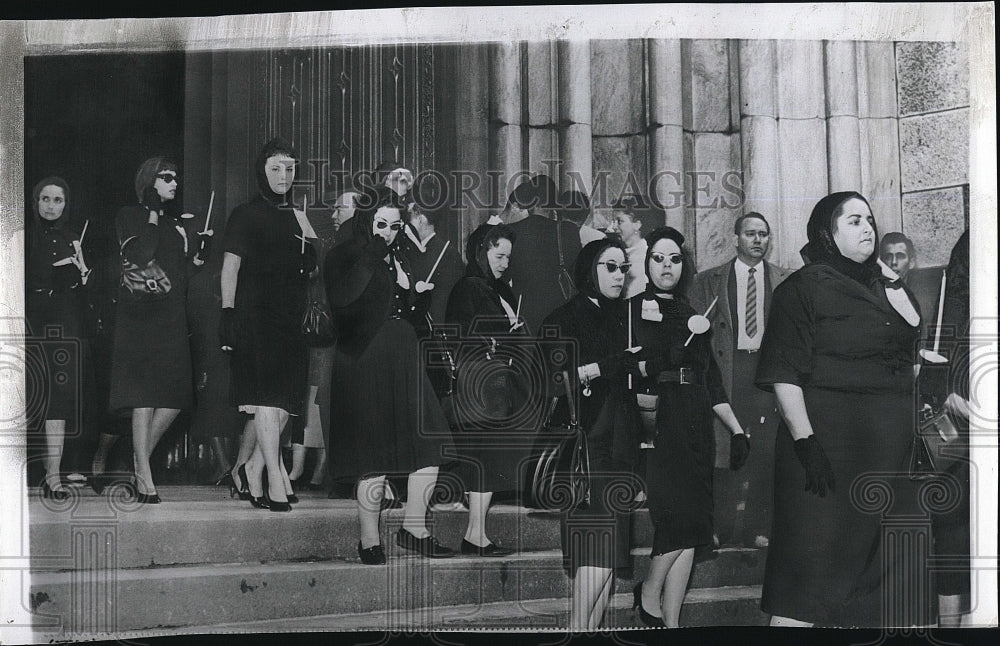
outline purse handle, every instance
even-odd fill
[[[568,371],[563,370],[562,373],[565,390],[567,398],[571,425],[576,426],[578,424],[577,420],[572,387],[570,383],[570,377]]]

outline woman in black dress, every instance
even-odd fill
[[[132,299],[124,285],[119,289],[112,363],[110,408],[115,411],[131,409],[132,433],[136,483],[139,502],[160,503],[153,483],[149,460],[154,448],[182,409],[189,409],[193,403],[193,382],[186,310],[188,275],[207,258],[212,231],[196,233],[192,220],[182,220],[177,199],[178,177],[176,165],[160,156],[145,161],[138,170],[134,185],[139,204],[121,208],[116,217],[116,228],[123,261],[144,267],[154,259],[170,281],[170,290],[160,300],[138,301]]]
[[[245,428],[241,458],[253,442],[253,455],[238,469],[239,488],[248,487],[252,505],[276,511],[290,511],[291,485],[280,457],[279,436],[291,415],[302,415],[308,366],[308,353],[300,331],[309,277],[315,268],[315,251],[287,197],[295,177],[297,157],[290,143],[278,137],[266,143],[253,165],[259,193],[253,200],[235,208],[227,222],[222,276],[222,317],[220,327],[220,344],[231,352],[231,404],[252,417]]]
[[[62,500],[68,495],[61,482],[60,473],[67,421],[76,418],[81,402],[77,394],[81,385],[74,370],[60,371],[57,366],[67,365],[71,368],[82,359],[82,318],[85,305],[81,293],[91,273],[85,262],[80,244],[80,235],[69,226],[69,189],[65,181],[58,177],[47,177],[36,184],[32,193],[33,216],[26,256],[25,312],[30,327],[26,335],[48,340],[28,346],[30,352],[37,349],[40,355],[32,363],[43,369],[42,374],[25,380],[28,388],[26,401],[31,428],[43,425],[45,438],[45,476],[42,483],[43,497]],[[57,338],[47,338],[45,327],[58,327]],[[77,355],[69,360],[61,354],[67,349]]]
[[[906,286],[877,261],[878,236],[872,211],[865,197],[851,191],[828,195],[815,205],[807,226],[809,264],[794,273],[775,290],[755,383],[775,392],[783,420],[776,442],[775,512],[763,587],[762,610],[772,615],[771,625],[881,626],[921,620],[912,604],[928,605],[925,599],[909,599],[910,591],[888,587],[892,581],[923,582],[906,549],[883,549],[884,520],[878,510],[866,509],[874,500],[888,494],[893,514],[917,513],[915,485],[905,476],[914,426],[915,348],[921,327],[918,305]],[[880,495],[872,496],[864,486],[869,477]],[[903,620],[894,614],[898,609],[909,613]]]
[[[640,390],[658,396],[653,443],[646,468],[646,487],[649,511],[654,530],[650,570],[645,580],[634,588],[635,603],[641,620],[648,625],[676,627],[691,571],[696,547],[710,545],[713,534],[713,509],[712,482],[715,450],[712,415],[717,415],[732,432],[731,468],[737,469],[743,466],[750,446],[727,399],[720,372],[714,360],[706,334],[691,335],[687,321],[696,314],[684,295],[693,273],[693,264],[683,246],[684,236],[671,227],[659,227],[646,236],[645,271],[647,288],[629,300],[635,343],[642,346],[640,368],[644,376]]]
[[[395,238],[403,225],[400,199],[386,187],[372,188],[359,196],[355,213],[349,222],[353,235],[330,251],[324,262],[324,280],[338,333],[331,388],[331,407],[338,419],[331,432],[330,474],[357,478],[357,498],[360,528],[359,555],[365,564],[386,563],[379,532],[379,515],[387,473],[409,474],[404,521],[395,539],[399,546],[433,557],[451,556],[453,551],[437,543],[426,527],[427,504],[437,478],[443,448],[451,433],[419,357],[419,347],[414,325],[424,317],[433,284],[417,280],[408,270],[405,259],[394,251]]]
[[[575,400],[579,411],[578,419],[588,438],[591,477],[589,505],[576,508],[563,516],[561,524],[563,563],[572,580],[571,630],[594,630],[599,627],[612,590],[614,569],[627,566],[630,548],[629,513],[637,488],[635,473],[638,462],[639,440],[637,432],[638,416],[635,397],[627,389],[627,374],[638,375],[638,361],[635,353],[627,349],[626,304],[620,297],[628,267],[625,248],[619,240],[602,239],[586,244],[576,259],[574,277],[578,292],[569,302],[553,311],[543,322],[542,334],[546,341],[543,350],[550,361],[554,394],[562,391],[560,372],[567,371],[576,384]],[[552,415],[552,422],[563,423],[569,420],[567,401],[563,395]],[[558,333],[557,337],[546,336],[546,326]],[[553,343],[565,344],[561,352],[554,351]]]
[[[448,299],[445,318],[447,322],[458,326],[458,350],[455,358],[457,370],[456,392],[452,400],[460,433],[456,438],[456,446],[465,461],[466,487],[469,497],[469,523],[461,547],[461,552],[490,556],[507,556],[513,551],[498,546],[486,537],[485,520],[494,491],[516,491],[520,453],[504,448],[502,433],[525,426],[526,399],[518,391],[518,372],[503,349],[512,336],[526,337],[526,330],[516,311],[516,301],[504,277],[516,238],[514,232],[505,225],[484,224],[471,233],[466,246],[467,265],[464,277],[455,284]]]

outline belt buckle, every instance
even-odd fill
[[[679,377],[679,384],[691,384],[692,371],[690,368],[682,367],[678,369]]]

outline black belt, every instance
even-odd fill
[[[739,353],[742,353],[750,355],[753,354],[760,352],[759,348],[757,349],[739,349],[735,350]]]
[[[657,383],[699,384],[704,385],[704,377],[692,368],[683,367],[676,370],[668,370],[660,372],[657,378]]]

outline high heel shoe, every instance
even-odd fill
[[[637,609],[641,621],[645,626],[652,627],[666,627],[661,618],[653,616],[644,610],[642,603],[642,590],[643,582],[639,582],[633,589],[633,610]]]
[[[246,470],[246,463],[239,465],[237,470],[237,474],[241,480],[244,489],[239,491],[239,496],[241,500],[248,500],[253,508],[268,509],[269,505],[265,490],[263,495],[259,496],[254,496],[249,489],[248,478]]]
[[[42,485],[42,497],[48,499],[59,501],[64,501],[69,497],[69,493],[64,490],[53,490],[49,485],[47,480],[43,480]]]
[[[249,501],[251,497],[249,491],[244,463],[239,466],[236,470],[236,476],[229,472],[229,489],[231,498],[238,496],[240,500]],[[236,477],[239,477],[240,481],[238,486],[236,482]]]
[[[269,498],[269,484],[266,466],[262,473],[262,481],[263,497],[266,502],[267,508],[274,512],[284,512],[291,511],[292,508],[290,503],[292,496],[286,496],[288,500],[284,501],[275,501]]]
[[[97,495],[102,495],[105,488],[110,485],[113,481],[112,477],[104,473],[99,474],[91,474],[87,481],[90,486]]]

